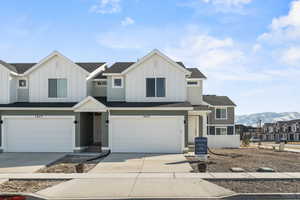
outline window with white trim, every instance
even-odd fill
[[[227,118],[227,108],[216,108],[215,111],[215,119],[220,120],[226,120]]]
[[[218,135],[227,135],[227,127],[215,127],[215,134]]]
[[[166,82],[165,78],[146,78],[146,97],[165,97],[166,95]]]
[[[18,88],[22,89],[26,89],[27,87],[27,80],[25,79],[19,79],[18,82]]]
[[[123,88],[123,78],[121,77],[114,77],[116,78],[112,78],[112,87],[115,88]]]
[[[48,97],[51,98],[66,98],[67,96],[67,79],[48,79]]]
[[[94,84],[95,84],[96,87],[106,87],[107,85],[107,80],[96,80]]]

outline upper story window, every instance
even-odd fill
[[[107,81],[105,80],[99,80],[95,81],[95,86],[98,87],[106,87],[107,85]]]
[[[27,80],[25,79],[19,79],[18,84],[18,88],[22,89],[26,89],[27,87]]]
[[[187,86],[190,87],[198,87],[199,85],[199,81],[187,81]]]
[[[66,98],[67,96],[67,79],[48,79],[48,97],[51,98]]]
[[[112,78],[112,87],[115,88],[123,88],[123,78],[119,77],[114,77],[116,78]]]
[[[166,82],[165,78],[146,78],[146,97],[165,97],[166,95]]]
[[[227,108],[216,108],[215,111],[215,118],[218,120],[226,120],[227,118]]]

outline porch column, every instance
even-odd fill
[[[205,114],[202,114],[202,122],[203,122],[202,126],[203,130],[202,129],[203,137],[207,137],[207,113],[203,113]]]

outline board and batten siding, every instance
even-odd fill
[[[33,71],[28,77],[29,81],[29,96],[30,102],[78,102],[84,99],[87,95],[87,86],[86,75],[80,67],[70,62],[65,59],[58,56],[54,56],[43,64],[43,65]],[[48,79],[54,79],[57,78],[67,79],[67,98],[48,98]]]
[[[202,80],[198,80],[199,84],[199,86],[195,86],[191,87],[187,86],[187,100],[193,105],[199,105],[203,103],[202,99],[203,89],[203,82]]]
[[[112,85],[112,76],[108,76],[107,79],[107,100],[110,101],[125,101],[125,92],[126,84],[127,86],[124,76],[123,79],[123,87],[121,88],[113,88]],[[118,77],[119,79],[119,76],[115,76]]]
[[[126,92],[125,97],[127,102],[166,102],[170,101],[175,102],[186,101],[187,99],[186,81],[184,72],[180,70],[175,66],[164,59],[158,55],[153,55],[138,66],[127,73],[125,77],[126,88]],[[146,78],[150,78],[153,77],[159,77],[166,78],[166,97],[146,97]]]
[[[16,78],[14,77],[13,77],[9,80],[10,94],[10,99],[9,101],[10,103],[17,102],[17,84],[18,82]]]
[[[11,90],[10,83],[10,73],[7,69],[2,66],[0,66],[0,104],[5,104],[10,103],[10,88]]]
[[[27,88],[18,88],[17,91],[18,92],[17,99],[18,102],[28,102],[29,100],[29,89]]]

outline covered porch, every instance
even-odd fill
[[[104,148],[108,146],[107,144],[108,118],[107,107],[92,97],[88,97],[73,107],[74,111],[79,114],[80,118],[78,126],[80,131],[79,138],[81,144],[81,148],[77,150],[80,152],[101,152]]]
[[[194,145],[195,136],[196,137],[207,137],[207,118],[208,114],[212,111],[208,110],[195,110],[191,111],[188,111],[188,144],[190,145]]]

